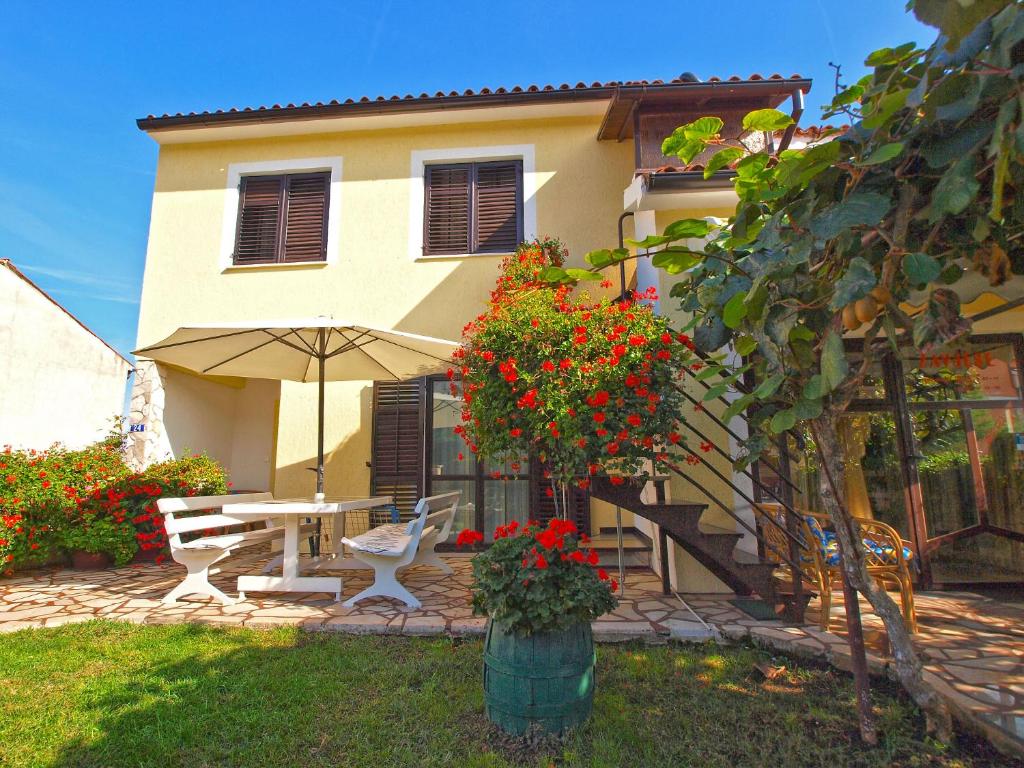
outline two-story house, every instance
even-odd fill
[[[728,215],[735,203],[727,172],[706,183],[699,168],[683,168],[660,153],[661,140],[677,126],[705,114],[720,115],[734,132],[750,109],[798,104],[811,82],[796,75],[701,80],[688,74],[672,80],[519,87],[151,116],[137,122],[160,147],[137,340],[144,347],[186,325],[325,315],[457,341],[465,323],[483,310],[501,258],[521,241],[541,235],[558,236],[579,265],[585,252],[615,244],[622,224],[627,236],[643,237],[684,216]],[[483,464],[459,459],[450,427],[454,409],[443,381],[426,379],[406,383],[328,382],[325,483],[329,494],[391,493],[405,503],[423,494],[456,489],[463,491],[462,523],[487,531],[514,518],[544,517],[546,499],[531,467],[495,480]],[[316,385],[196,375],[140,360],[130,419],[146,427],[131,436],[134,461],[145,463],[187,450],[205,450],[227,467],[236,488],[271,489],[280,496],[309,495],[314,488]],[[726,588],[691,557],[672,545],[664,560],[674,581],[693,592]],[[614,525],[614,508],[582,496],[575,501],[578,518],[595,534]],[[700,481],[731,502],[746,504],[729,486],[707,471]],[[665,279],[643,262],[627,276],[642,288]],[[658,541],[652,525],[625,513],[625,525]],[[706,521],[736,531],[735,521],[709,508]],[[672,482],[672,498],[691,498],[692,488]]]

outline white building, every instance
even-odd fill
[[[81,447],[102,438],[112,426],[112,419],[123,414],[126,383],[132,364],[95,334],[17,269],[9,259],[0,259],[0,446],[9,444],[15,447],[43,449],[58,441],[69,447]]]

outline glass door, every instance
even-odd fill
[[[978,338],[960,348],[937,355],[904,355],[902,363],[908,418],[913,440],[913,455],[908,457],[916,478],[916,492],[924,520],[924,544],[932,581],[938,584],[1024,582],[1024,400],[1021,395],[1019,340],[1005,337]]]
[[[514,519],[524,524],[530,517],[530,463],[526,460],[508,461],[500,466],[477,460],[453,429],[461,422],[462,399],[457,385],[453,395],[450,381],[434,379],[429,381],[430,403],[427,479],[428,493],[432,495],[458,490],[462,494],[453,530],[468,528],[485,532],[486,541],[490,541],[497,526],[506,525]]]

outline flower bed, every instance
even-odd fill
[[[142,472],[132,472],[123,459],[121,434],[115,433],[105,440],[77,451],[54,446],[44,451],[14,450],[8,445],[0,455],[0,570],[9,575],[14,570],[47,563],[66,551],[79,550],[110,555],[116,564],[125,564],[139,552],[151,553],[158,562],[166,554],[167,542],[162,520],[156,509],[156,500],[162,496],[181,496],[225,493],[227,486],[223,469],[210,458],[200,454],[153,465]]]

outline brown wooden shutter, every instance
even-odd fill
[[[301,262],[322,261],[326,259],[327,217],[329,198],[329,173],[290,175],[286,177],[285,202],[285,223],[281,262]]]
[[[473,217],[474,231],[473,253],[502,253],[514,251],[523,238],[521,214],[522,180],[521,161],[476,164],[475,172]]]
[[[405,382],[375,382],[373,394],[373,422],[371,476],[371,495],[392,495],[402,513],[410,513],[423,494],[424,478],[424,453],[423,416],[425,397],[424,379]]]
[[[470,253],[471,209],[471,184],[472,166],[467,164],[451,166],[428,166],[426,171],[424,233],[424,254]]]
[[[284,178],[280,176],[254,176],[243,178],[240,191],[240,203],[234,257],[234,264],[252,264],[273,262],[277,260]]]

